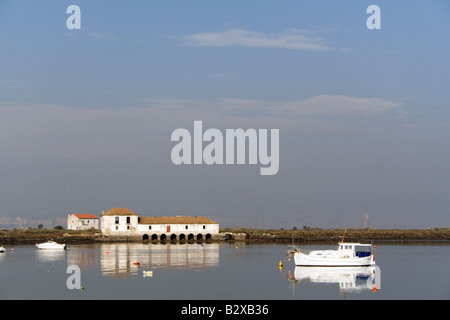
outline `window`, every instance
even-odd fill
[[[119,224],[119,217],[115,217],[115,224]]]
[[[118,226],[116,226],[116,230],[118,230]]]
[[[127,226],[127,230],[131,229],[130,228],[130,226]]]
[[[203,225],[203,229],[206,229],[206,227],[207,226]]]
[[[149,226],[149,230],[153,229],[152,228],[152,226]]]
[[[127,217],[126,219],[126,223],[129,224],[130,224],[130,217]]]
[[[186,224],[185,229],[188,230],[188,225],[187,226]]]

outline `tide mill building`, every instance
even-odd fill
[[[106,212],[103,211],[101,215],[101,230],[103,235],[112,236],[140,237],[144,240],[174,241],[209,240],[219,234],[219,224],[205,217],[199,216],[192,217],[184,216],[162,217],[140,217],[132,211],[126,208],[113,208]]]
[[[91,214],[69,214],[68,217],[68,229],[71,230],[88,230],[92,228],[94,229],[98,229],[99,227],[99,223],[98,219],[95,215]]]

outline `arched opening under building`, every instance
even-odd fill
[[[179,240],[180,242],[184,242],[186,239],[186,238],[185,234],[180,234],[179,236]]]
[[[144,241],[148,241],[149,239],[149,235],[148,234],[144,234],[143,237],[142,241],[143,240]]]
[[[174,242],[175,240],[176,242],[176,234],[171,234],[170,239],[170,241]]]
[[[166,241],[166,234],[161,234],[160,237],[160,241]]]
[[[152,234],[151,240],[153,241],[157,241],[158,240],[158,236],[156,234]]]
[[[188,235],[188,241],[193,241],[194,239],[194,233],[193,235],[192,233]]]
[[[230,240],[234,240],[233,237],[233,235],[229,233],[228,233],[226,234],[225,235],[225,240],[230,241]]]
[[[209,241],[208,242],[212,240],[212,237],[210,233],[207,233],[205,237],[205,241]]]
[[[197,234],[196,240],[198,241],[202,241],[203,239],[203,238],[202,234]]]

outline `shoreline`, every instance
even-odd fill
[[[335,243],[341,241],[344,234],[344,241],[351,242],[375,242],[406,241],[410,242],[419,241],[450,241],[450,228],[418,229],[328,229],[277,230],[267,229],[235,228],[225,228],[221,230],[219,235],[212,238],[211,242],[222,242],[243,241],[251,243],[275,242],[280,243],[298,243],[326,242]],[[50,240],[67,244],[109,243],[114,242],[160,243],[160,241],[143,241],[141,236],[117,237],[106,237],[97,231],[81,231],[65,230],[43,229],[26,229],[22,230],[0,230],[0,245],[22,245],[33,244]],[[187,241],[180,243],[191,243]],[[169,240],[164,243],[171,243]],[[175,241],[177,244],[181,241]],[[196,243],[200,241],[193,241]]]

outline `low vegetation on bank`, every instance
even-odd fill
[[[236,228],[221,228],[219,232],[224,233],[246,235],[242,237],[249,241],[267,241],[292,242],[297,243],[315,241],[340,242],[343,236],[345,241],[354,242],[387,241],[429,241],[440,240],[445,241],[450,240],[450,228],[410,229],[374,229],[370,228],[360,229],[325,229],[305,227],[301,229],[294,228],[290,230],[278,229]],[[47,229],[42,228],[11,229],[13,230],[0,230],[0,244],[27,244],[40,242],[50,240],[67,243],[87,243],[91,242],[102,241],[101,231],[95,229],[79,231],[71,230],[66,230],[61,227],[56,227],[52,229]]]
[[[291,230],[285,230],[242,228],[237,228],[221,229],[221,232],[246,233],[247,239],[262,240],[268,240],[299,241],[340,241],[344,235],[344,241],[364,242],[378,240],[443,240],[450,240],[450,228],[411,229],[374,229],[370,228],[356,229],[325,229],[305,227],[301,229],[294,228]]]
[[[101,234],[100,230],[93,229],[80,231],[76,230],[66,230],[61,227],[56,227],[52,229],[39,227],[37,228],[11,229],[12,230],[0,230],[0,243],[21,244],[26,244],[49,240],[53,240],[57,242],[62,241],[68,243],[91,242],[102,235]]]

